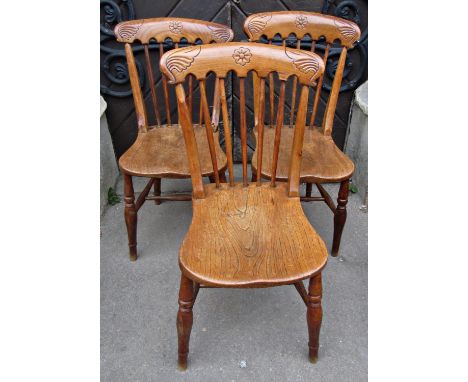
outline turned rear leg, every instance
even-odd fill
[[[219,174],[219,178],[221,183],[227,183],[227,181],[225,171],[220,171]]]
[[[161,185],[162,179],[160,178],[155,178],[153,193],[154,196],[160,196],[161,194]],[[160,200],[156,200],[154,201],[156,205],[160,205],[161,203],[161,201]]]
[[[305,196],[307,197],[311,197],[312,191],[312,183],[307,182],[306,185],[306,192]]]
[[[193,281],[181,274],[181,278],[179,294],[179,308],[177,316],[178,347],[178,365],[179,369],[184,370],[187,368],[187,364],[189,349],[189,342],[193,319],[192,309],[194,302],[194,285]]]
[[[137,242],[136,238],[137,234],[137,213],[134,201],[135,201],[133,185],[132,176],[124,174],[124,196],[125,206],[124,213],[127,230],[128,238],[129,255],[131,261],[135,261],[137,258]]]
[[[338,255],[342,233],[346,221],[347,213],[346,206],[348,201],[349,187],[349,179],[341,182],[337,201],[337,205],[334,217],[334,229],[332,249],[332,256],[336,257]]]
[[[251,168],[252,172],[251,170],[251,182],[255,182],[257,181],[256,170],[255,172],[253,168]]]
[[[309,358],[311,363],[316,363],[318,358],[319,339],[322,317],[321,299],[322,295],[321,272],[310,279],[307,300],[307,320],[309,336]]]

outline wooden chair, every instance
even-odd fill
[[[299,196],[299,175],[309,87],[323,73],[324,65],[320,57],[316,54],[299,50],[253,43],[227,43],[178,49],[163,55],[160,64],[162,70],[176,86],[177,100],[192,178],[193,192],[193,216],[191,225],[180,248],[179,263],[182,271],[179,298],[179,309],[177,317],[178,341],[178,362],[181,369],[186,368],[190,333],[193,319],[192,310],[199,288],[208,287],[242,288],[269,287],[292,284],[296,287],[307,307],[307,320],[309,331],[309,355],[312,362],[316,361],[318,353],[318,341],[322,315],[321,302],[321,272],[327,261],[327,251],[326,247],[303,213]],[[270,182],[263,184],[260,178],[254,183],[249,183],[247,172],[247,144],[245,79],[250,71],[256,71],[259,77],[260,94],[259,99],[259,133],[258,150],[262,152],[265,79],[271,71],[278,73],[282,84],[291,76],[296,76],[301,88],[296,126],[290,148],[292,159],[289,166],[288,183],[276,182],[275,173],[280,140],[279,129],[270,170],[273,174]],[[223,126],[226,138],[230,136],[230,122],[226,102],[225,79],[229,71],[234,71],[239,79],[240,99],[240,132],[242,159],[242,183],[234,182],[232,147],[231,138],[226,139],[226,150],[230,183],[203,184],[199,147],[203,144],[194,133],[183,83],[187,75],[193,75],[199,80],[202,90],[207,72],[214,72],[219,80]],[[203,101],[205,118],[210,119],[206,99]],[[303,279],[310,279],[308,293],[302,283]],[[257,158],[257,169],[262,170],[262,155]],[[208,143],[212,151],[214,138],[209,138]],[[211,164],[216,174],[216,161]],[[284,105],[279,104],[280,114]]]
[[[333,43],[338,40],[341,52],[322,122],[320,127],[316,125],[317,114],[323,81],[323,76],[319,79],[313,100],[313,107],[305,134],[301,175],[301,182],[306,182],[306,193],[301,201],[325,201],[334,214],[334,229],[332,249],[332,256],[338,255],[341,238],[346,219],[346,206],[348,199],[349,181],[354,171],[354,164],[335,144],[331,136],[334,117],[344,70],[347,51],[360,38],[360,29],[355,23],[336,17],[311,12],[285,11],[253,14],[245,20],[244,29],[250,41],[265,41],[264,37],[271,45],[274,37],[279,35],[284,46],[291,33],[296,36],[297,48],[301,48],[301,42],[307,40],[313,53],[318,45],[324,43],[323,59],[326,66],[329,53]],[[289,125],[282,126],[282,144],[280,148],[276,177],[280,180],[286,180],[290,161],[290,152],[288,148],[294,134],[294,121],[296,101],[296,82],[293,82],[290,103]],[[269,104],[270,112],[269,125],[265,126],[264,148],[263,152],[265,165],[261,173],[262,177],[270,179],[272,175],[269,169],[275,142],[274,101],[274,77],[269,75]],[[336,207],[332,199],[320,183],[341,182]],[[257,149],[254,153],[252,164],[252,171],[254,179],[258,171],[256,164]],[[256,124],[258,119],[258,97],[255,97],[254,107]],[[317,187],[321,196],[311,196],[313,182]],[[284,97],[285,91],[284,85],[280,90],[280,97]],[[253,129],[258,142],[258,126]],[[254,79],[254,87],[258,89],[258,79]],[[276,125],[284,122],[276,120]]]
[[[232,41],[233,31],[224,25],[192,19],[174,18],[154,18],[121,22],[114,28],[117,41],[125,43],[125,49],[134,101],[138,128],[138,135],[136,141],[119,159],[119,166],[124,175],[125,217],[127,228],[130,260],[135,261],[137,257],[137,212],[146,200],[154,200],[157,205],[163,200],[171,200],[176,201],[191,200],[191,195],[161,195],[161,178],[190,178],[190,172],[184,146],[180,124],[171,121],[170,91],[166,78],[162,75],[162,82],[166,120],[165,125],[160,113],[158,96],[156,91],[151,48],[157,48],[160,57],[164,52],[164,43],[166,39],[171,39],[176,49],[182,40],[190,46],[194,46],[198,42],[206,43]],[[202,176],[209,176],[213,182],[219,176],[225,182],[224,171],[227,165],[226,157],[219,144],[218,134],[214,133],[213,151],[208,152],[205,144],[201,146],[200,161]],[[138,41],[144,46],[145,64],[150,90],[152,108],[156,121],[152,126],[148,121],[145,102],[141,89],[132,46]],[[151,178],[135,202],[132,176],[137,176]],[[195,135],[202,141],[207,139],[202,117],[194,127]],[[195,86],[193,78],[189,76],[188,81],[190,114],[192,115]],[[217,172],[212,171],[210,155],[216,155]],[[218,125],[217,113],[214,113],[213,124]],[[154,191],[152,196],[147,196],[153,186]],[[215,99],[218,93],[215,86]],[[204,125],[211,127],[210,122]]]

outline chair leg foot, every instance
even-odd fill
[[[156,178],[154,184],[154,188],[153,195],[156,196],[160,196],[161,194],[161,187],[162,179],[160,178]],[[154,201],[156,205],[160,205],[161,204],[161,200],[156,200]]]
[[[227,183],[227,179],[226,176],[225,171],[220,171],[219,174],[220,183]]]
[[[332,256],[336,257],[338,255],[342,233],[346,221],[347,213],[346,206],[348,201],[349,187],[349,179],[341,182],[337,201],[337,205],[334,217],[334,229],[332,249]]]
[[[136,238],[137,234],[137,212],[135,206],[135,201],[132,177],[131,175],[124,174],[124,196],[125,206],[124,213],[127,230],[128,238],[129,255],[131,261],[136,261],[137,257],[137,242]]]
[[[251,182],[256,182],[257,180],[256,172],[253,170],[253,168],[251,168],[252,170],[251,177]]]
[[[193,316],[192,309],[194,302],[194,285],[193,281],[181,274],[181,278],[179,294],[179,308],[177,316],[178,349],[178,368],[183,371],[187,368],[189,348],[189,342],[191,330],[193,322]]]
[[[311,197],[312,191],[312,183],[307,182],[306,185],[306,192],[305,196],[307,197]]]
[[[321,303],[322,291],[321,274],[319,273],[310,279],[307,300],[307,320],[309,336],[309,359],[311,363],[316,363],[318,358],[319,339],[322,317],[322,310]]]

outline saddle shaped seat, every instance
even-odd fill
[[[334,142],[331,136],[324,135],[319,127],[315,127],[311,129],[307,128],[304,134],[304,143],[302,151],[302,158],[300,176],[301,181],[314,183],[337,182],[350,178],[354,171],[354,165],[350,158],[339,149]],[[286,181],[288,177],[288,171],[290,163],[290,150],[295,130],[288,125],[282,126],[276,179]],[[274,146],[275,132],[275,127],[267,125],[264,129],[264,142],[262,160],[262,178],[270,179]],[[252,166],[253,173],[257,173],[257,151],[253,153]],[[254,130],[255,139],[258,140],[257,126]]]
[[[184,274],[200,284],[221,287],[261,287],[290,284],[308,278],[321,271],[327,260],[327,250],[325,244],[308,221],[302,209],[299,198],[288,197],[286,183],[280,183],[274,188],[268,182],[258,186],[251,182],[248,186],[221,184],[219,190],[214,183],[205,186],[205,199],[193,199],[193,217],[191,225],[179,252],[179,263]]]
[[[135,142],[121,157],[119,161],[119,166],[124,173],[131,175],[150,177],[181,178],[186,178],[190,177],[190,171],[181,126],[176,123],[170,126],[164,125],[150,127],[147,132],[140,132]],[[194,124],[193,126],[199,149],[199,154],[202,176],[208,176],[213,174],[213,170],[204,126]],[[214,133],[215,139],[215,148],[218,166],[218,171],[224,171],[227,166],[227,161],[226,156],[219,144],[218,133]]]

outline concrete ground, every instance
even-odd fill
[[[177,369],[177,337],[175,320],[178,307],[177,300],[179,283],[178,248],[190,224],[191,202],[165,202],[158,206],[148,200],[138,214],[138,260],[130,263],[127,252],[127,239],[123,213],[123,202],[107,209],[102,218],[101,257],[101,380],[110,382],[133,381],[366,381],[367,376],[367,214],[359,209],[361,203],[357,194],[351,194],[348,205],[348,218],[342,238],[340,258],[330,258],[323,274],[323,316],[318,364],[308,363],[306,308],[293,286],[262,289],[201,289],[194,307],[194,321],[190,344],[189,367],[184,373]],[[323,202],[303,203],[304,210],[313,225],[331,250],[333,221],[331,212]],[[190,180],[163,180],[163,192],[190,189]],[[335,199],[339,188],[334,185],[324,185]],[[145,184],[137,179],[135,189],[141,191]],[[117,193],[122,194],[122,180],[119,179]]]

